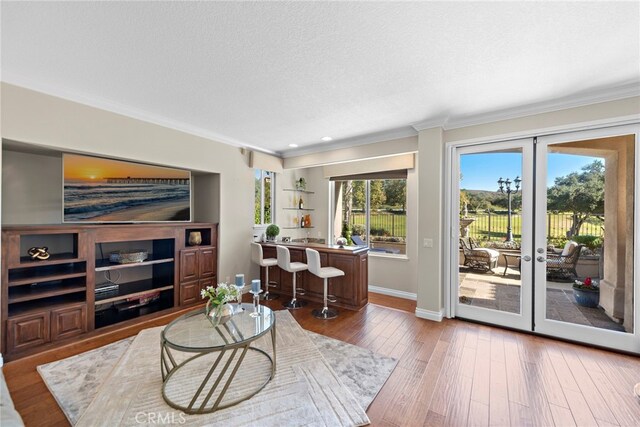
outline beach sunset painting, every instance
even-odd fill
[[[190,221],[191,173],[183,170],[87,156],[64,154],[63,162],[64,188],[63,192],[64,206],[64,222],[149,222]]]

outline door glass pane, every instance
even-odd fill
[[[549,145],[547,152],[547,191],[546,236],[547,246],[546,281],[547,319],[618,331],[633,333],[634,216],[635,137],[630,135]]]
[[[523,155],[521,149],[512,149],[507,151],[498,151],[460,155],[460,201],[458,214],[460,226],[459,235],[459,303],[477,307],[513,313],[521,313],[521,287],[520,258],[522,214],[521,209],[521,184]]]

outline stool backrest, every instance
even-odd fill
[[[259,264],[257,265],[262,265],[263,261],[263,250],[261,245],[257,243],[253,242],[255,243],[251,243],[251,257],[253,262]]]
[[[307,263],[309,272],[315,275],[319,275],[321,267],[320,255],[318,251],[311,249],[307,248],[306,251]]]
[[[279,267],[287,271],[290,271],[290,254],[289,249],[283,246],[278,245],[276,246],[277,252],[277,263]]]

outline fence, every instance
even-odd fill
[[[503,240],[506,238],[507,222],[507,212],[489,212],[487,213],[469,214],[470,218],[475,218],[473,222],[468,226],[470,236],[482,240]],[[570,229],[572,224],[572,213],[547,213],[546,227],[547,237],[552,238],[566,237],[567,233]],[[590,217],[583,223],[580,229],[580,235],[588,235],[603,236],[604,216],[599,214]],[[522,222],[522,218],[520,213],[512,214],[512,231],[514,239],[518,240],[521,238]]]
[[[370,226],[372,230],[377,229],[381,231],[380,234],[396,237],[406,238],[406,213],[376,212],[371,212],[370,217]],[[365,226],[366,222],[366,214],[361,212],[353,212],[351,215],[351,225],[360,225]]]

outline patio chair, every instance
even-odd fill
[[[568,280],[572,280],[577,278],[577,273],[576,268],[582,249],[585,246],[572,241],[568,241],[560,253],[549,252],[547,253],[546,266],[547,278],[550,279],[556,278]]]
[[[352,234],[351,239],[355,245],[360,246],[368,246],[368,244],[358,235],[353,235]],[[388,252],[384,249],[378,248],[371,248],[370,246],[369,251],[372,252],[381,252],[383,253]]]
[[[464,265],[470,268],[487,272],[493,272],[493,269],[497,267],[499,257],[500,253],[496,250],[488,248],[483,248],[478,246],[473,239],[469,237],[460,238],[460,246],[464,255]]]

